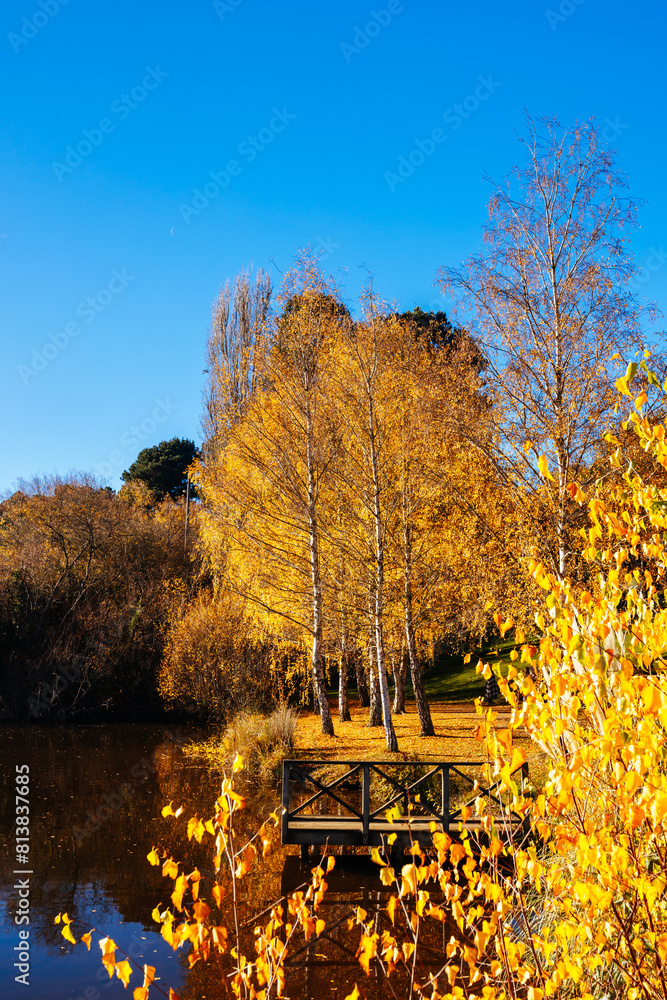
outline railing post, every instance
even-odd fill
[[[289,792],[290,772],[290,762],[287,760],[283,760],[282,787],[282,805],[281,832],[283,845],[287,843],[288,829]]]
[[[370,805],[370,768],[368,764],[364,762],[362,773],[362,823],[363,841],[364,845],[368,845],[369,839]]]
[[[450,808],[449,801],[449,768],[447,764],[443,764],[441,772],[442,782],[442,799],[441,803],[442,809],[442,816],[443,828],[445,833],[449,833],[449,812]]]

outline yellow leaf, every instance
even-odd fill
[[[90,951],[91,943],[91,939],[92,931],[82,935],[81,941],[86,944],[88,951]]]
[[[163,863],[162,874],[166,877],[170,877],[175,879],[178,875],[179,870],[178,865],[173,859],[169,859]]]
[[[547,456],[541,455],[538,460],[538,467],[541,474],[545,479],[549,479],[550,481],[555,482],[554,478],[549,470],[546,457]]]
[[[174,891],[171,893],[171,898],[174,905],[180,912],[182,909],[182,901],[184,893],[187,889],[188,883],[187,876],[181,875],[176,879]]]
[[[212,894],[215,901],[218,907],[221,905],[221,902],[225,894],[225,890],[219,885],[217,884],[212,887]]]
[[[116,973],[118,977],[123,983],[126,989],[132,972],[132,968],[128,960],[124,960],[116,964]]]
[[[509,631],[514,625],[514,621],[510,618],[501,624],[499,628],[500,634],[503,638],[507,631]]]
[[[171,802],[161,810],[161,816],[166,817],[170,815],[175,815],[172,806],[172,802]]]
[[[73,944],[76,944],[76,940],[73,935],[70,928],[69,924],[66,924],[61,931],[62,936],[68,941]]]
[[[136,987],[133,992],[133,1000],[148,1000],[149,996],[149,990],[144,987]]]
[[[237,753],[234,761],[232,767],[232,772],[236,773],[244,769],[244,764],[243,757],[241,754]]]
[[[388,886],[393,885],[395,878],[393,870],[390,866],[386,866],[380,869],[380,879],[383,885]]]
[[[156,968],[148,965],[144,964],[143,968],[144,974],[144,980],[143,987],[146,988],[153,982],[155,978]]]
[[[360,995],[357,987],[355,983],[352,993],[348,994],[345,998],[345,1000],[359,1000]]]
[[[155,866],[159,865],[159,856],[153,847],[150,853],[146,856],[151,865]]]
[[[59,924],[61,921],[61,913],[57,914],[55,918],[54,917],[54,922],[55,924]]]

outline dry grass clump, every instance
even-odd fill
[[[223,764],[230,763],[237,753],[243,756],[245,772],[266,781],[280,778],[283,758],[294,755],[294,743],[297,724],[297,711],[285,705],[280,705],[269,715],[244,711],[237,714],[221,736],[216,736],[202,743],[191,744],[188,753],[206,757],[210,763]]]

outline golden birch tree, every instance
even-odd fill
[[[491,197],[483,251],[469,259],[461,270],[442,268],[439,275],[442,287],[459,298],[465,325],[485,352],[487,393],[493,398],[497,438],[481,445],[519,504],[526,501],[534,507],[541,549],[554,571],[563,578],[572,554],[572,537],[581,517],[567,490],[574,479],[586,487],[589,467],[615,406],[615,355],[632,353],[639,345],[640,308],[626,287],[635,270],[627,245],[627,235],[636,223],[636,203],[624,195],[625,181],[615,169],[612,153],[604,148],[592,121],[563,129],[555,120],[528,120],[528,137],[522,140],[528,159]]]
[[[202,519],[210,548],[224,554],[224,579],[258,609],[287,621],[310,637],[312,676],[324,732],[334,735],[324,679],[324,589],[322,560],[321,493],[338,451],[338,438],[328,412],[323,387],[326,369],[333,363],[331,348],[338,327],[347,318],[311,260],[303,258],[296,269],[287,276],[279,301],[282,309],[261,373],[261,386],[246,403],[243,416],[227,433],[221,459],[209,462],[199,471],[205,499],[211,502],[210,514]],[[225,542],[219,537],[220,522],[225,526]]]

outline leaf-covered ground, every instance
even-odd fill
[[[488,759],[485,739],[479,739],[475,732],[484,721],[485,716],[478,716],[472,704],[431,703],[430,707],[436,733],[435,737],[420,737],[419,722],[414,703],[407,703],[407,715],[392,716],[399,746],[398,759],[413,759],[453,761],[475,761]],[[337,706],[331,701],[335,733],[334,739],[321,733],[320,717],[305,709],[300,712],[296,729],[295,746],[298,756],[319,759],[389,759],[382,727],[367,728],[368,710],[351,701],[350,707],[352,722],[340,723],[337,717]],[[544,769],[544,756],[528,737],[520,733],[515,735],[515,742],[526,754],[532,776],[541,774]],[[493,725],[499,730],[506,728],[510,711],[507,705],[492,707],[496,717]]]

